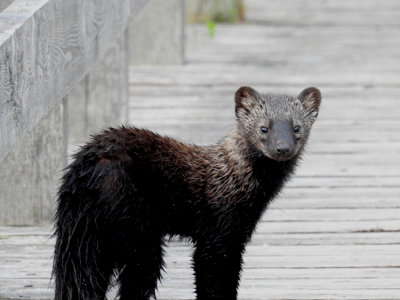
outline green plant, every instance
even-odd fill
[[[213,37],[215,33],[215,29],[216,23],[214,21],[210,20],[208,20],[207,22],[206,20],[206,25],[209,37]]]

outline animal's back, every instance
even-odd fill
[[[120,211],[120,206],[124,207],[130,217],[134,215],[137,220],[136,209],[139,214],[147,213],[147,217],[152,217],[167,231],[173,230],[169,224],[192,219],[190,212],[195,204],[202,201],[201,198],[204,192],[207,155],[203,148],[184,144],[172,139],[160,136],[148,130],[123,127],[119,129],[110,129],[95,137],[76,154],[64,178],[64,183],[60,190],[60,206],[75,207],[78,213],[82,213],[82,208],[87,207],[88,214],[97,214],[100,207],[103,212],[112,214],[113,209]],[[179,228],[188,228],[189,224],[180,224]]]

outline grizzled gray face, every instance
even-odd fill
[[[300,153],[304,146],[308,138],[312,125],[317,117],[321,99],[321,92],[315,87],[306,88],[296,97],[279,94],[261,94],[252,88],[248,87],[240,87],[235,95],[236,109],[236,114],[238,122],[238,128],[243,135],[247,137],[249,143],[266,156],[277,161],[281,161],[290,160]]]

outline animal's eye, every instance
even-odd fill
[[[265,126],[261,126],[261,132],[263,133],[267,133],[268,132],[268,128]]]
[[[300,126],[295,126],[293,129],[294,133],[299,133],[300,131]]]

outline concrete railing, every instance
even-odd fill
[[[94,133],[103,127],[127,121],[129,61],[151,63],[181,63],[183,59],[183,0],[120,0],[116,1],[100,0],[15,0],[0,13],[0,225],[26,225],[48,223],[52,218],[59,180],[66,163],[68,145],[84,141],[90,133]]]

